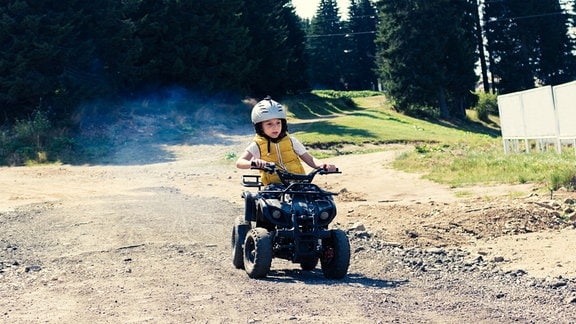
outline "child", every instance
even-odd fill
[[[236,163],[237,168],[243,169],[247,169],[251,168],[253,162],[257,168],[265,166],[269,162],[274,162],[276,166],[291,173],[304,174],[305,172],[300,159],[312,168],[324,168],[331,172],[336,171],[336,167],[331,164],[325,164],[320,161],[309,154],[303,144],[295,138],[289,135],[287,131],[286,110],[277,102],[268,97],[263,100],[258,102],[252,109],[251,117],[255,130],[256,134],[253,141],[239,158]],[[261,182],[265,185],[281,183],[277,175],[261,171]]]

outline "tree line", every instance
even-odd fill
[[[101,98],[123,98],[176,85],[187,89],[200,97],[280,96],[306,92],[312,89],[358,90],[367,89],[384,91],[398,110],[450,118],[463,118],[466,108],[473,104],[479,76],[485,92],[504,93],[527,89],[539,85],[556,84],[576,79],[575,38],[568,33],[574,27],[573,0],[351,0],[347,18],[342,18],[336,0],[321,0],[314,17],[306,21],[297,16],[290,0],[151,0],[97,1],[5,0],[0,5],[0,105],[2,123],[31,115],[33,111],[44,110],[59,119],[66,119],[80,103]]]
[[[72,0],[59,1],[41,0],[5,0],[0,6],[0,104],[5,118],[25,116],[37,109],[49,110],[58,115],[67,115],[79,103],[98,98],[123,97],[176,85],[205,96],[217,94],[228,95],[269,93],[277,94],[307,90],[304,51],[305,38],[300,22],[288,0],[281,1],[207,0],[184,1],[172,0],[106,0],[94,1]]]
[[[576,79],[575,33],[569,34],[570,28],[574,28],[574,0],[379,0],[375,3],[379,10],[380,22],[376,39],[378,51],[376,56],[378,72],[386,91],[401,110],[431,113],[445,118],[465,116],[465,109],[476,99],[472,92],[478,88],[498,95],[532,88],[538,85],[553,85]],[[478,73],[481,77],[480,87],[477,87]]]

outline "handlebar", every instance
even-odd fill
[[[273,162],[267,162],[267,164],[263,167],[257,167],[255,162],[253,161],[251,161],[251,169],[255,169],[262,170],[268,173],[272,174],[275,172],[276,168],[275,163]]]
[[[251,168],[254,169],[262,170],[268,173],[272,174],[276,173],[284,185],[289,185],[292,181],[311,183],[314,177],[318,174],[322,175],[331,174],[342,173],[338,168],[334,171],[329,171],[325,168],[317,168],[313,170],[307,174],[297,174],[288,172],[283,170],[276,167],[275,163],[269,162],[263,167],[257,167],[254,161],[251,164]]]

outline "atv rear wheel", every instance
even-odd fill
[[[250,230],[247,234],[244,243],[244,264],[245,270],[250,278],[262,278],[266,276],[270,269],[273,256],[272,249],[272,238],[268,231],[264,228],[257,227]]]
[[[345,232],[339,229],[332,229],[330,237],[322,240],[323,251],[320,259],[321,263],[321,267],[325,277],[331,279],[342,279],[347,273],[350,261],[350,244]]]
[[[250,224],[245,221],[244,217],[238,216],[235,220],[234,225],[232,231],[231,240],[232,258],[232,262],[236,269],[244,269],[243,246],[246,235],[250,228]]]

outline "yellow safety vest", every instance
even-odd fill
[[[281,168],[282,170],[297,174],[304,174],[305,172],[299,157],[294,150],[290,137],[287,133],[279,142],[275,143],[262,136],[258,135],[255,136],[254,140],[258,145],[260,152],[260,159],[269,162],[274,162],[278,168]],[[277,174],[270,174],[264,171],[260,171],[262,184],[267,185],[273,183],[281,183],[281,182]]]

